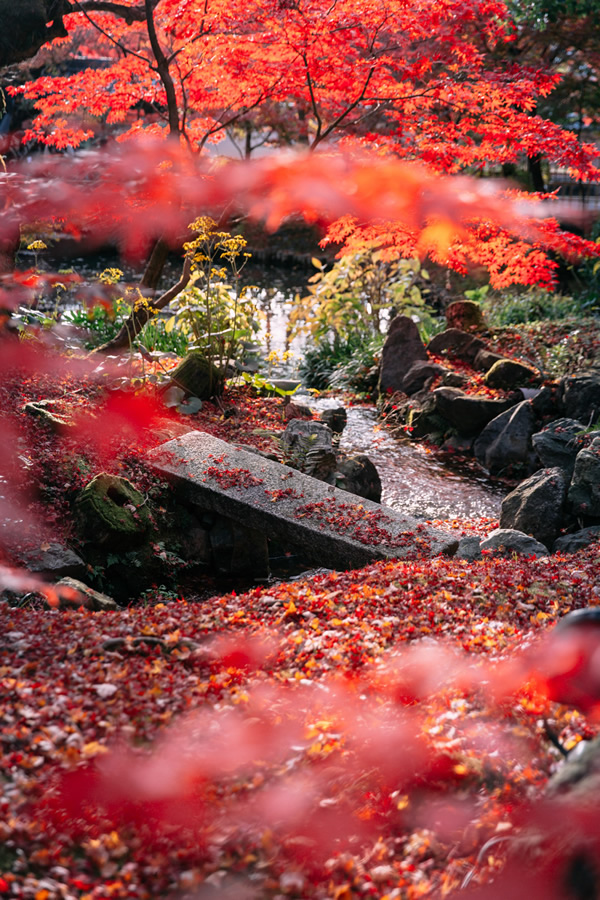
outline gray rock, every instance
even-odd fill
[[[70,576],[74,577],[83,576],[86,570],[86,566],[83,560],[69,548],[57,542],[51,542],[46,549],[36,548],[30,548],[17,554],[27,569],[36,574],[46,577],[51,580],[65,576]]]
[[[540,557],[549,555],[549,551],[546,546],[537,541],[532,537],[518,530],[498,528],[491,532],[480,544],[481,551],[492,551],[499,555],[509,557],[515,553],[519,555]]]
[[[443,356],[450,358],[457,358],[472,364],[480,350],[487,349],[485,342],[473,335],[455,328],[450,328],[434,336],[427,346],[427,352],[432,355]]]
[[[269,573],[269,559],[268,542],[264,532],[254,529],[246,528],[241,524],[223,516],[218,516],[210,532],[210,543],[213,554],[213,560],[216,570],[231,575],[251,575],[255,577],[266,577]]]
[[[500,529],[514,529],[532,536],[545,545],[551,546],[559,533],[562,522],[567,489],[567,482],[564,472],[557,467],[537,471],[505,497],[501,504]]]
[[[322,564],[324,559],[333,568],[361,567],[378,559],[403,558],[417,554],[421,557],[454,553],[459,542],[456,538],[404,514],[350,494],[287,467],[239,449],[206,433],[196,431],[169,442],[149,453],[149,460],[154,469],[171,481],[177,494],[190,504],[204,511],[216,512],[257,531],[302,555],[307,561]]]
[[[462,435],[473,435],[479,432],[494,418],[515,404],[510,400],[501,400],[491,399],[483,395],[469,395],[457,388],[443,387],[434,390],[432,395],[436,403],[436,411],[447,420]]]
[[[488,372],[497,361],[505,359],[505,357],[488,349],[480,349],[478,352],[473,361],[473,367],[479,371]]]
[[[120,609],[114,598],[102,593],[94,590],[79,580],[74,578],[66,577],[58,581],[55,587],[68,589],[60,599],[60,604],[61,608],[70,607],[78,607],[83,606],[92,611],[107,611]],[[71,592],[75,592],[75,596],[68,596]]]
[[[405,376],[415,361],[428,359],[427,352],[421,340],[416,324],[409,316],[397,316],[392,319],[382,351],[379,384],[379,392],[384,393],[402,390],[402,383]]]
[[[589,446],[581,450],[576,458],[572,481],[568,491],[568,500],[573,512],[577,515],[596,517],[600,515],[600,437],[593,440]]]
[[[402,391],[410,396],[427,387],[438,376],[442,376],[449,374],[447,369],[440,365],[426,360],[417,360],[411,367],[406,374],[402,382]]]
[[[531,404],[527,401],[522,402],[498,415],[487,424],[474,444],[474,453],[479,462],[492,474],[497,474],[511,465],[525,463],[529,457],[532,435],[536,428],[536,418]]]
[[[283,451],[287,459],[294,465],[301,469],[309,449],[322,448],[328,450],[332,450],[332,441],[333,435],[332,431],[326,424],[312,420],[292,419],[288,423],[280,438]]]
[[[580,433],[585,429],[581,422],[573,419],[561,418],[548,424],[539,432],[532,436],[532,445],[543,466],[548,467],[560,467],[571,477],[574,469],[576,456],[582,448],[582,437]]]
[[[600,525],[585,528],[571,534],[560,536],[555,542],[553,546],[553,553],[571,554],[585,548],[600,539]]]
[[[341,406],[337,407],[329,408],[322,411],[320,416],[319,421],[329,427],[334,435],[340,435],[343,431],[347,423],[347,413],[345,408]]]
[[[560,383],[563,410],[566,417],[582,421],[586,426],[593,424],[600,419],[600,372],[593,370],[563,377]]]
[[[494,363],[483,379],[489,388],[509,390],[520,385],[530,385],[538,384],[540,380],[540,374],[538,370],[534,368],[510,359],[501,359]]]
[[[335,486],[348,492],[373,501],[379,503],[381,499],[382,486],[379,474],[373,462],[364,454],[351,455],[337,461],[336,477]]]
[[[465,560],[471,562],[482,558],[481,547],[481,540],[475,536],[465,536],[460,539],[456,553],[454,558]]]

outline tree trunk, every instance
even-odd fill
[[[191,257],[186,257],[179,282],[154,301],[136,301],[130,315],[114,338],[97,348],[94,352],[107,353],[130,348],[134,340],[141,332],[150,319],[161,309],[168,305],[189,283],[191,272]]]
[[[544,192],[546,188],[542,170],[542,158],[540,154],[536,154],[535,156],[528,156],[528,171],[531,179],[531,183],[534,191],[539,192]]]
[[[144,271],[140,284],[141,287],[156,290],[165,264],[168,257],[169,247],[167,243],[160,237],[154,245],[152,252]]]

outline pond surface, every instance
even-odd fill
[[[341,439],[340,448],[348,453],[362,453],[367,455],[376,466],[382,482],[382,503],[402,512],[426,520],[455,518],[499,517],[502,498],[508,493],[505,487],[489,483],[484,475],[439,458],[422,445],[393,437],[391,433],[379,427],[376,410],[370,407],[347,407],[348,422]],[[334,399],[311,401],[318,409],[339,405]]]

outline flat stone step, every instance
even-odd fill
[[[165,443],[150,453],[151,466],[172,483],[184,501],[225,516],[248,528],[258,530],[304,557],[309,562],[337,569],[359,568],[376,560],[445,554],[453,555],[458,543],[455,537],[419,522],[415,519],[327,484],[255,453],[235,447],[204,432],[194,431]]]

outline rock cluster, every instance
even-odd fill
[[[472,454],[490,475],[526,476],[524,481],[503,500],[499,531],[489,536],[480,548],[472,538],[460,543],[458,554],[467,560],[477,558],[482,549],[540,555],[554,551],[569,552],[596,539],[600,533],[600,367],[593,367],[545,385],[537,368],[495,354],[474,331],[481,325],[476,316],[471,316],[469,328],[450,327],[434,337],[426,347],[419,341],[413,320],[399,315],[392,321],[382,356],[380,387],[383,410],[389,415],[390,404],[396,409],[394,415],[411,438],[425,438],[450,451]],[[442,359],[463,363],[480,373],[476,380],[487,388],[501,392],[501,396],[489,396],[465,375],[441,364]],[[448,322],[460,323],[460,316],[451,315]]]

